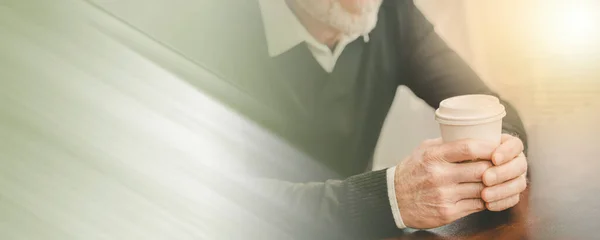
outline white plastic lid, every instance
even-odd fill
[[[506,115],[505,108],[496,97],[489,95],[473,94],[475,95],[465,95],[453,97],[442,101],[439,107],[436,111],[436,119],[440,124],[455,125],[472,125],[485,123],[495,121],[501,119]]]

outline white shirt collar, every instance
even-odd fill
[[[274,57],[284,53],[296,46],[306,41],[309,37],[314,39],[299,21],[284,0],[259,0],[260,7],[263,19],[264,27],[267,40],[269,55]]]

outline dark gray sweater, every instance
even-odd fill
[[[200,12],[206,15],[207,23],[200,23],[199,29],[203,34],[196,46],[201,50],[193,54],[197,62],[217,75],[236,89],[236,94],[225,92],[208,92],[308,155],[324,167],[326,171],[303,169],[289,171],[263,163],[259,159],[246,164],[258,178],[270,180],[259,180],[267,197],[253,202],[248,208],[272,222],[292,235],[303,238],[334,238],[344,236],[367,238],[389,237],[398,234],[388,200],[385,171],[365,172],[370,161],[385,118],[392,103],[398,86],[404,85],[434,108],[445,98],[466,94],[494,94],[456,53],[447,46],[434,31],[433,27],[410,0],[385,0],[382,6],[377,26],[370,34],[370,41],[366,43],[360,38],[348,45],[340,57],[332,73],[325,72],[312,56],[306,45],[302,44],[279,56],[270,59],[258,4],[255,0],[220,0]],[[526,143],[526,135],[518,114],[510,104],[502,102],[508,108],[503,127],[505,132],[516,134]],[[273,203],[281,201],[287,205],[278,207]],[[281,159],[281,164],[286,165],[286,159]]]

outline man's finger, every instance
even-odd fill
[[[456,201],[459,201],[465,199],[480,199],[481,197],[481,193],[485,186],[484,184],[480,183],[463,183],[456,185],[456,186],[454,190],[457,197]]]
[[[489,141],[478,140],[468,139],[446,143],[436,146],[430,148],[425,151],[425,156],[431,160],[435,160],[435,159],[453,163],[465,161],[467,160],[484,159],[490,160],[492,154],[498,146],[494,143]]]
[[[522,155],[518,157],[501,165],[492,167],[485,171],[483,175],[483,182],[488,186],[493,186],[507,181],[518,177],[526,173],[528,166],[526,156]]]
[[[520,201],[520,196],[521,195],[517,194],[495,202],[487,203],[486,204],[486,208],[491,211],[502,211],[514,206]]]
[[[524,174],[519,177],[504,183],[494,186],[485,188],[482,192],[482,198],[484,201],[489,203],[501,200],[522,192],[526,189],[527,185],[526,178]]]
[[[510,134],[505,133],[504,132],[501,136],[501,142],[504,142],[510,139],[511,138],[516,137]]]
[[[484,201],[480,199],[465,199],[457,202],[455,206],[457,211],[458,216],[456,216],[456,219],[458,219],[471,214],[477,212],[484,210],[485,210],[486,206]]]
[[[524,148],[523,142],[519,138],[506,134],[504,134],[502,138],[502,142],[500,146],[495,150],[491,159],[495,165],[500,165],[504,163],[517,157],[521,153],[523,152]]]
[[[453,182],[458,183],[476,183],[482,182],[482,178],[485,172],[493,166],[492,162],[485,160],[481,161],[477,161],[462,163],[455,164],[451,164],[451,174]]]

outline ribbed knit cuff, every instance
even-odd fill
[[[357,231],[353,233],[369,239],[378,238],[384,238],[394,236],[400,232],[395,223],[388,197],[386,170],[374,171],[351,177],[344,181],[345,187],[345,194],[342,205],[347,218],[347,223],[352,230]]]

